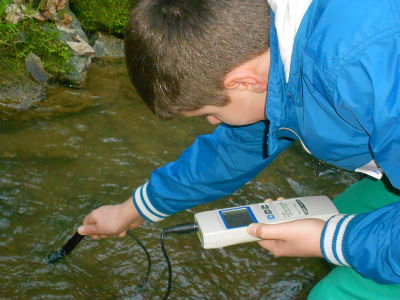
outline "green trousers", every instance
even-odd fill
[[[386,300],[400,300],[400,284],[395,284],[389,285],[383,284],[379,284],[369,279],[363,278],[356,272],[352,268],[340,266],[335,266],[330,273],[317,284],[311,291],[307,300],[345,300],[349,299]],[[399,191],[391,187],[387,179],[377,181],[369,178],[365,178],[351,186],[334,200],[337,207],[340,212],[346,214],[354,214],[366,212],[373,210],[392,203],[400,201],[400,195]]]

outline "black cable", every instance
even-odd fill
[[[53,264],[58,262],[62,259],[75,248],[78,244],[85,236],[81,235],[76,232],[67,242],[62,248],[48,255],[48,263]],[[140,285],[136,290],[134,296],[141,292],[146,285],[149,279],[152,264],[150,255],[148,251],[141,241],[131,232],[127,230],[127,234],[134,240],[135,240],[144,251],[146,255],[148,262],[148,266],[146,274],[143,279]]]
[[[165,228],[162,232],[160,236],[160,242],[162,251],[168,266],[168,285],[166,293],[162,299],[165,300],[168,298],[171,289],[172,283],[172,267],[167,253],[165,247],[164,242],[164,238],[165,234],[170,233],[174,233],[183,234],[193,232],[198,230],[198,224],[182,224],[176,226]],[[49,263],[54,263],[60,260],[72,250],[84,237],[75,232],[73,237],[65,244],[63,248],[49,255],[48,260]],[[141,241],[131,231],[127,231],[127,234],[138,243],[145,253],[148,261],[148,266],[146,274],[143,279],[141,284],[137,289],[136,295],[144,288],[147,283],[149,279],[152,264],[150,255],[148,251]]]
[[[166,233],[176,233],[183,234],[193,232],[198,230],[198,225],[196,224],[182,224],[175,226],[166,228],[161,232],[160,239],[161,248],[164,256],[167,263],[168,271],[168,282],[167,291],[166,291],[162,300],[166,300],[168,297],[171,289],[172,283],[172,267],[167,253],[164,244],[164,237]]]
[[[164,295],[165,296],[161,299],[166,300],[168,297],[171,289],[172,281],[172,269],[170,261],[167,253],[164,246],[164,237],[165,231],[163,230],[160,236],[160,242],[162,251],[164,256],[167,263],[168,271],[168,283],[167,290]]]
[[[132,232],[128,230],[127,233],[130,237],[136,241],[144,251],[146,255],[148,262],[148,266],[146,274],[143,279],[142,282],[138,288],[136,293],[134,296],[138,294],[144,288],[148,281],[150,274],[152,264],[150,255],[148,251],[141,241],[140,241],[138,237],[135,236]]]

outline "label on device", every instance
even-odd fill
[[[304,218],[317,218],[325,220],[338,213],[337,209],[329,198],[325,196],[315,196],[309,197],[293,198],[265,203],[261,203],[238,207],[203,212],[195,214],[195,221],[199,228],[198,233],[201,242],[204,248],[208,249],[213,248],[219,248],[231,245],[259,240],[259,239],[252,236],[247,233],[247,226],[252,223],[256,223],[273,224],[291,221]]]
[[[277,211],[279,212],[281,218],[285,219],[290,218],[302,216],[306,217],[309,213],[306,206],[304,204],[300,199],[296,199],[295,201],[291,202],[285,202],[277,203],[281,208],[282,209]]]

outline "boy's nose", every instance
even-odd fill
[[[222,121],[217,118],[213,116],[208,116],[206,117],[208,122],[212,125],[216,125],[220,123],[222,123],[220,122]]]

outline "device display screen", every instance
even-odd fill
[[[254,222],[255,222],[250,214],[250,213],[247,208],[243,208],[241,209],[229,210],[220,212],[224,220],[225,224],[228,228],[233,228],[246,226]]]

